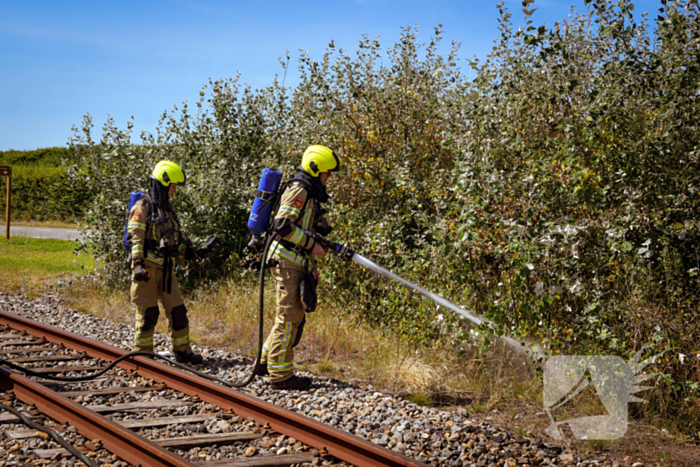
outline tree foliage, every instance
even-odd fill
[[[647,19],[636,22],[631,2],[592,2],[584,14],[573,12],[567,20],[550,27],[535,27],[528,18],[523,28],[514,29],[508,11],[501,9],[501,38],[474,80],[461,163],[461,250],[469,251],[469,259],[456,269],[470,272],[461,280],[477,298],[474,305],[482,314],[550,345],[554,352],[626,353],[645,345],[667,351],[663,367],[665,385],[658,386],[657,401],[663,409],[678,413],[688,410],[697,399],[700,331],[698,323],[698,99],[700,44],[697,2],[663,2],[652,32]]]
[[[656,19],[635,19],[632,2],[587,1],[587,9],[551,26],[535,26],[530,0],[526,0],[523,26],[515,28],[510,12],[500,5],[500,35],[486,61],[467,60],[476,77],[467,80],[459,66],[458,43],[445,56],[438,53],[442,32],[438,26],[421,45],[415,28],[405,28],[398,43],[384,51],[379,39],[363,38],[352,55],[332,43],[318,60],[303,54],[299,61],[300,85],[285,88],[283,78],[260,90],[241,85],[238,78],[208,82],[193,109],[187,103],[162,116],[157,135],[143,135],[138,145],[108,120],[100,141],[94,141],[90,116],[78,130],[72,146],[79,160],[72,176],[98,194],[86,219],[93,232],[92,244],[115,278],[126,276],[121,240],[128,192],[145,187],[147,174],[157,160],[168,158],[181,164],[188,173],[188,187],[174,199],[187,231],[196,241],[216,233],[224,236],[226,253],[193,275],[235,270],[247,239],[245,224],[260,170],[269,165],[292,175],[306,146],[316,143],[334,148],[341,156],[342,171],[331,180],[333,239],[348,243],[365,257],[455,301],[497,323],[498,331],[528,336],[544,344],[551,352],[631,354],[644,345],[666,351],[654,400],[660,411],[680,415],[697,412],[699,350],[698,299],[698,106],[700,42],[697,1],[665,1]],[[342,303],[347,312],[425,345],[468,346],[474,338],[461,322],[414,295],[336,260],[325,261],[325,293]]]

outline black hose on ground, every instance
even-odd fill
[[[90,467],[99,467],[100,465],[81,452],[66,440],[53,430],[40,424],[31,421],[25,414],[14,408],[0,403],[0,408],[12,413],[16,416],[26,425],[32,428],[47,434],[56,442],[62,446],[78,459]]]
[[[264,295],[265,273],[268,252],[274,236],[268,231],[267,237],[263,251],[262,260],[260,270],[259,303],[259,328],[258,333],[259,339],[255,362],[254,362],[250,376],[245,381],[241,382],[232,383],[221,381],[228,386],[239,388],[245,387],[253,381],[255,377],[255,369],[259,366],[261,358],[264,335]]]
[[[186,365],[180,363],[170,358],[153,352],[135,351],[126,354],[118,358],[105,368],[90,375],[75,377],[59,377],[36,372],[30,369],[21,366],[9,361],[0,359],[0,365],[19,371],[27,375],[56,381],[69,382],[80,382],[89,381],[101,376],[116,366],[120,362],[128,358],[140,356],[156,359],[162,359],[180,368],[188,371],[202,377],[229,385],[229,383],[225,381],[197,371]],[[65,367],[66,372],[70,371],[70,366]]]

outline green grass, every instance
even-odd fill
[[[321,374],[328,373],[332,373],[336,371],[337,369],[333,362],[332,362],[326,360],[319,362],[316,366],[316,371]]]
[[[94,270],[94,262],[91,256],[85,253],[75,254],[76,242],[60,240],[12,237],[7,241],[3,235],[0,239],[0,281],[3,285],[3,291],[21,289],[27,289],[28,285],[37,285],[44,284],[59,275],[66,274],[83,274]]]
[[[430,395],[422,391],[417,391],[407,395],[406,398],[410,401],[420,406],[431,406],[432,402]]]

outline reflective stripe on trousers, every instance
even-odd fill
[[[162,290],[163,269],[147,267],[146,271],[150,274],[151,279],[147,282],[137,282],[132,279],[131,290],[131,300],[136,308],[135,330],[134,345],[136,350],[153,351],[154,341],[153,337],[155,328],[143,330],[142,327],[145,313],[148,308],[159,306],[159,298],[165,310],[173,351],[191,352],[189,332],[189,325],[176,331],[172,327],[172,309],[183,304],[180,289],[174,274],[172,278],[171,293]]]
[[[304,319],[304,312],[299,293],[299,284],[304,272],[296,269],[284,268],[272,268],[271,271],[276,283],[277,310],[274,324],[265,342],[260,362],[267,365],[271,382],[280,382],[292,378],[294,371],[294,344],[297,340],[300,325]]]

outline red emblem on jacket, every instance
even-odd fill
[[[304,201],[302,198],[296,198],[295,200],[295,204],[296,208],[300,208],[303,205]]]
[[[140,212],[136,212],[133,217],[135,221],[140,221],[142,214]]]

